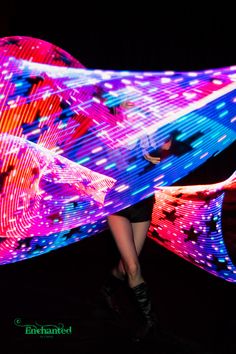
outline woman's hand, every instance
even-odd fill
[[[146,160],[154,164],[160,163],[161,160],[160,157],[154,157],[152,156],[148,153],[147,153],[143,155]]]
[[[161,147],[162,150],[169,150],[171,147],[172,143],[172,139],[170,139],[164,143]]]

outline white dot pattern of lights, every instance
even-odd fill
[[[151,237],[179,255],[210,272],[233,282],[235,278],[235,268],[225,248],[220,220],[223,193],[212,199],[206,206],[202,200],[186,198],[192,187],[186,187],[184,199],[168,194],[175,190],[169,186],[191,172],[210,158],[218,154],[235,141],[236,67],[194,72],[137,72],[87,69],[69,54],[54,45],[38,39],[25,37],[8,37],[0,40],[0,114],[0,194],[1,198],[0,211],[0,264],[10,263],[42,254],[95,234],[106,229],[106,216],[148,197],[159,187],[150,231]],[[148,152],[161,157],[161,162],[155,166],[142,156]],[[163,144],[171,139],[170,150],[163,149]],[[209,234],[209,224],[215,225]]]

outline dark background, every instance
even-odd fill
[[[108,231],[69,246],[32,259],[0,267],[1,313],[0,341],[6,347],[2,353],[92,353],[163,353],[236,353],[236,346],[234,342],[236,319],[235,301],[236,285],[228,283],[201,270],[147,239],[140,258],[144,276],[150,286],[154,307],[162,324],[166,329],[169,336],[167,340],[148,343],[135,347],[128,340],[130,329],[135,323],[134,309],[128,298],[121,294],[124,311],[124,322],[118,324],[97,301],[98,290],[118,255],[111,235]],[[15,35],[22,35],[40,38],[58,45],[73,55],[89,68],[127,70],[196,70],[222,67],[236,64],[235,34],[232,9],[226,4],[216,5],[214,11],[196,3],[186,6],[174,6],[169,2],[155,7],[153,3],[144,2],[128,7],[128,3],[111,2],[104,5],[98,4],[94,7],[92,3],[66,2],[62,5],[48,1],[26,3],[9,1],[1,6],[0,21],[0,37]],[[181,180],[179,184],[213,183],[227,178],[235,169],[235,159],[236,145],[232,145],[213,160],[209,161],[185,179]],[[15,318],[21,318],[23,323],[32,323],[36,321],[48,324],[63,322],[67,326],[72,326],[73,333],[71,337],[49,338],[31,338],[24,335],[22,330],[13,323]]]

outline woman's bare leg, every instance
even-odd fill
[[[122,280],[124,280],[126,272],[124,267],[122,259],[120,259],[117,265],[112,269],[111,273],[116,277]]]
[[[128,282],[137,304],[137,308],[142,315],[145,321],[137,330],[133,338],[134,342],[139,342],[143,339],[150,333],[156,329],[156,317],[152,310],[151,298],[149,294],[147,285],[142,276],[138,257],[138,253],[140,253],[143,246],[150,223],[149,221],[138,223],[130,223],[129,220],[124,217],[116,215],[110,215],[108,218],[108,223],[116,243],[121,255],[121,260],[127,275],[128,275]]]
[[[146,237],[150,224],[150,220],[147,221],[134,223],[131,223],[133,234],[136,250],[138,255],[140,254],[144,244]]]
[[[141,274],[141,271],[135,244],[134,239],[132,226],[128,219],[124,217],[117,215],[108,215],[108,223],[112,233],[117,246],[120,252],[123,266],[125,270],[128,277],[128,282],[130,287],[134,287],[143,282],[144,280]]]
[[[131,223],[133,234],[134,241],[137,254],[139,256],[140,253],[143,247],[150,224],[150,220],[148,221],[141,222],[135,223]],[[112,270],[112,274],[118,278],[120,279],[124,279],[126,272],[123,263],[122,259],[120,259],[117,266],[115,266]]]

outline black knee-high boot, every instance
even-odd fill
[[[100,290],[100,294],[108,307],[115,315],[120,316],[120,313],[119,306],[114,296],[116,292],[125,282],[124,280],[119,279],[111,273],[107,278],[104,283]]]
[[[153,312],[152,309],[151,301],[147,285],[144,281],[142,283],[132,288],[131,289],[135,297],[137,306],[143,318],[143,323],[137,330],[133,337],[133,341],[138,342],[146,338],[147,338],[148,335],[153,334],[155,335],[157,331],[158,324],[156,316]]]

